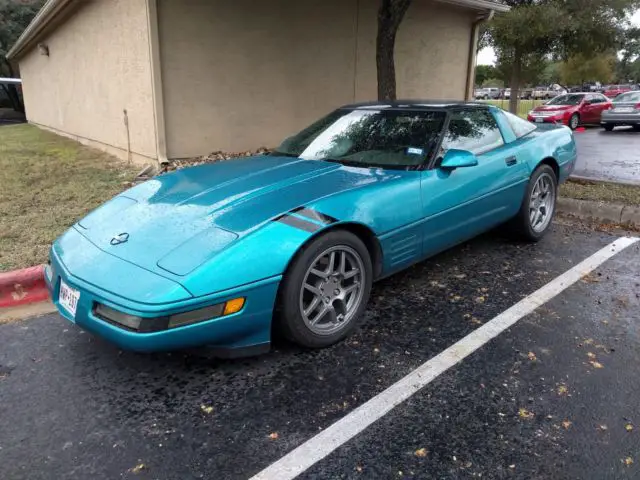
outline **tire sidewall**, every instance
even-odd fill
[[[288,339],[303,346],[313,348],[322,348],[333,344],[348,336],[357,326],[367,305],[371,289],[373,268],[371,258],[366,246],[357,236],[345,230],[336,229],[319,235],[309,242],[299,251],[291,262],[284,276],[279,293],[276,314],[277,325]],[[364,267],[364,289],[360,305],[346,327],[330,335],[319,335],[309,329],[305,323],[299,308],[299,295],[307,271],[311,263],[324,251],[333,246],[346,245],[355,250],[360,257]]]

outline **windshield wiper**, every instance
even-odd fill
[[[286,152],[282,152],[275,150],[271,152],[270,155],[275,156],[281,156],[286,157],[299,158],[299,156],[295,154]]]

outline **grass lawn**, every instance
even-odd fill
[[[521,99],[518,103],[518,109],[517,114],[521,117],[526,119],[528,112],[534,108],[546,102],[545,100],[529,100]],[[507,111],[509,110],[509,100],[505,99],[499,99],[497,100],[488,100],[483,102],[491,104],[501,108]]]
[[[124,182],[132,179],[136,171],[111,156],[49,132],[43,131],[31,125],[21,124],[0,127],[0,272],[45,263],[49,248],[55,238],[87,212],[125,188]]]
[[[577,180],[571,180],[560,186],[560,196],[577,199],[599,201],[629,205],[636,205],[640,206],[640,186],[635,186],[604,182],[592,182]]]

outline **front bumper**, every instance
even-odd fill
[[[528,115],[527,118],[528,121],[534,123],[550,123],[557,124],[568,125],[568,120],[563,117],[557,116],[551,116],[545,117]]]
[[[46,269],[45,280],[53,302],[64,318],[126,350],[146,352],[174,350],[204,346],[211,347],[222,355],[233,356],[233,351],[260,350],[268,349],[270,340],[272,315],[280,277],[275,277],[212,295],[159,305],[144,304],[116,296],[74,276],[66,267],[52,248],[51,255],[51,265]],[[140,333],[98,318],[94,313],[96,304],[100,303],[121,312],[145,318],[152,318],[186,312],[217,304],[241,296],[247,300],[242,310],[234,314],[170,329],[148,333]],[[75,316],[71,315],[59,302],[60,279],[70,286],[79,291],[80,295]]]

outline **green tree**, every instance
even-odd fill
[[[376,56],[378,91],[378,100],[396,100],[396,80],[394,50],[397,33],[399,27],[408,9],[411,4],[412,0],[382,0],[378,12],[378,25],[376,45]]]
[[[0,77],[15,77],[17,71],[11,63],[6,59],[6,55],[11,47],[16,41],[40,8],[45,0],[0,0]],[[13,85],[2,85],[15,110],[24,111],[24,108],[20,100],[16,87]]]
[[[475,71],[475,84],[480,86],[484,84],[488,79],[492,79],[497,77],[498,73],[495,67],[491,65],[477,65]]]
[[[509,109],[516,113],[518,99],[517,92],[524,79],[527,70],[534,66],[543,64],[546,59],[552,56],[566,60],[579,53],[590,54],[605,53],[618,45],[623,31],[620,26],[625,24],[627,16],[640,6],[640,0],[502,0],[511,7],[511,11],[496,16],[489,26],[490,41],[498,53],[498,57],[502,64],[509,69],[509,85],[512,90]]]
[[[576,54],[560,65],[560,74],[562,82],[567,85],[582,85],[586,82],[596,82],[607,83],[613,80],[615,60],[615,54],[601,54],[593,56],[582,54]]]

